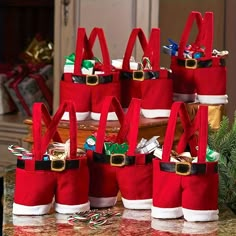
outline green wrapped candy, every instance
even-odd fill
[[[128,145],[127,143],[123,143],[121,144],[109,142],[105,142],[104,145],[105,153],[106,155],[117,154],[124,154],[126,153],[128,149]]]
[[[209,148],[209,146],[207,146],[206,155],[206,159],[209,163],[210,162],[218,161],[220,157],[220,154],[217,152]]]

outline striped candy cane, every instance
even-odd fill
[[[29,151],[26,149],[22,147],[15,145],[10,145],[8,148],[9,151],[14,155],[18,157],[23,157],[21,158],[26,157],[27,157],[31,156],[31,158],[33,157],[29,154],[31,154],[30,151]]]

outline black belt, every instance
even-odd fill
[[[76,83],[89,85],[93,86],[94,85],[100,84],[111,83],[113,80],[113,75],[102,75],[98,74],[100,75],[84,75],[77,76],[79,75],[73,75],[72,78],[73,82]]]
[[[59,171],[59,172],[64,170],[67,169],[74,169],[79,168],[79,160],[48,160],[46,161],[35,161],[35,170],[46,170]],[[17,159],[17,168],[24,169],[25,169],[25,160],[19,159]]]
[[[102,163],[108,163],[112,166],[116,166],[120,167],[130,165],[134,165],[135,163],[135,156],[127,156],[124,154],[114,154],[110,155],[102,154],[94,152],[93,153],[93,159],[95,162]],[[145,164],[151,163],[153,158],[156,157],[151,153],[145,155]]]
[[[160,162],[160,170],[167,172],[173,172],[180,175],[190,175],[205,174],[207,170],[206,164],[198,163],[180,162],[172,163],[168,163]],[[219,166],[215,165],[213,171],[215,173],[219,172],[218,171],[218,167]]]
[[[203,68],[207,68],[212,67],[212,62],[211,58],[210,60],[201,60],[191,59],[187,59],[183,60],[179,59],[177,61],[178,65],[182,66],[189,69]],[[222,57],[219,61],[219,66],[225,66],[225,61]]]
[[[135,80],[142,81],[145,79],[155,79],[159,78],[160,74],[158,71],[145,71],[139,70],[137,71],[128,72],[122,71],[120,73],[120,78],[123,79],[131,79]]]

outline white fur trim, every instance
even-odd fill
[[[128,200],[122,197],[122,201],[125,208],[130,209],[151,209],[152,203],[152,199],[136,200]]]
[[[55,204],[55,211],[59,213],[66,214],[70,214],[78,212],[88,211],[90,208],[90,204],[88,201],[87,203],[76,205],[67,205],[56,203]]]
[[[115,112],[109,112],[108,115],[107,120],[118,120],[118,118]],[[101,113],[99,113],[91,112],[91,119],[96,120],[100,120]]]
[[[226,95],[197,95],[199,102],[203,104],[227,104],[228,102],[228,96]]]
[[[76,117],[77,121],[84,120],[86,120],[88,117],[90,113],[91,112],[76,112]],[[62,116],[61,120],[69,120],[69,112],[64,112],[63,116]]]
[[[74,65],[65,65],[64,68],[64,73],[74,73]]]
[[[183,208],[183,212],[185,220],[192,222],[196,222],[215,221],[219,219],[219,210],[195,210]]]
[[[141,109],[141,111],[144,117],[149,118],[154,118],[169,117],[170,115],[170,109]]]
[[[116,196],[114,197],[89,197],[90,203],[91,206],[94,207],[100,208],[105,207],[110,207],[115,205],[117,201],[117,197]]]
[[[176,101],[190,102],[194,102],[196,98],[196,94],[188,94],[174,93],[173,96],[173,100]]]
[[[182,207],[170,208],[161,208],[152,206],[151,211],[151,213],[152,217],[162,219],[170,219],[179,218],[183,216]]]
[[[23,205],[15,203],[13,203],[13,214],[18,215],[43,215],[49,213],[50,210],[52,205],[51,203],[49,204],[44,205],[30,206]]]

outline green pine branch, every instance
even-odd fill
[[[233,124],[231,126],[228,117],[223,116],[219,129],[216,131],[209,126],[208,140],[208,144],[210,148],[220,153],[220,158],[218,162],[219,172],[219,203],[226,205],[231,208],[236,213],[236,114],[235,112]]]

